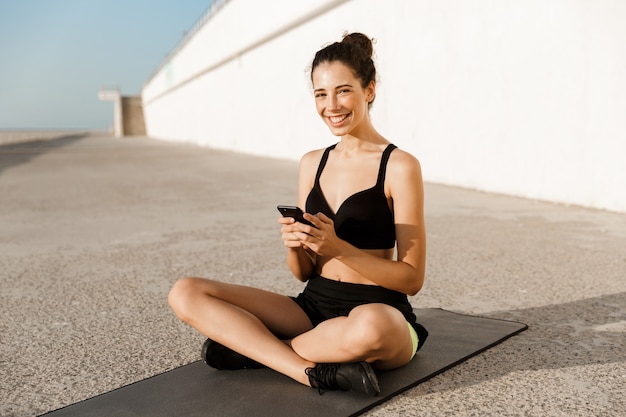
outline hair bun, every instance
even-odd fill
[[[356,33],[347,33],[343,35],[342,43],[347,44],[355,48],[360,49],[365,56],[369,58],[373,56],[373,47],[372,40],[362,33],[354,32]]]

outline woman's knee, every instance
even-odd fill
[[[357,353],[363,354],[381,350],[388,341],[390,332],[389,307],[384,305],[371,304],[359,306],[352,310],[349,316],[349,328],[347,334],[350,340],[348,342],[353,348],[361,351]]]
[[[168,303],[177,316],[185,322],[189,315],[189,310],[192,304],[193,298],[199,296],[202,292],[200,283],[204,280],[198,278],[185,277],[178,280],[171,288],[168,295]]]

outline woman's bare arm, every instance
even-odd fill
[[[315,253],[309,249],[302,245],[300,238],[293,233],[300,230],[297,225],[287,223],[285,219],[278,219],[283,225],[281,230],[283,239],[288,250],[286,259],[288,268],[297,279],[304,282],[313,274],[315,265]],[[313,151],[304,155],[301,159],[299,167],[298,192],[298,206],[304,210],[305,209],[306,199],[313,186],[317,164],[321,156],[321,151]]]

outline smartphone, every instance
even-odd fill
[[[312,223],[303,218],[303,212],[300,208],[296,206],[282,205],[277,206],[278,211],[282,214],[283,217],[292,217],[298,222],[309,225],[315,227]]]

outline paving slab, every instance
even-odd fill
[[[249,155],[141,137],[118,139],[100,134],[73,133],[57,138],[0,144],[0,416],[30,416],[44,413],[197,360],[203,338],[174,317],[167,305],[167,291],[180,276],[208,276],[294,295],[303,288],[286,269],[275,204],[294,204],[296,199],[297,162]],[[425,288],[410,300],[416,308],[437,308],[528,323],[530,329],[368,412],[366,416],[626,416],[626,215],[518,198],[426,183],[426,219],[428,242],[427,273]]]

